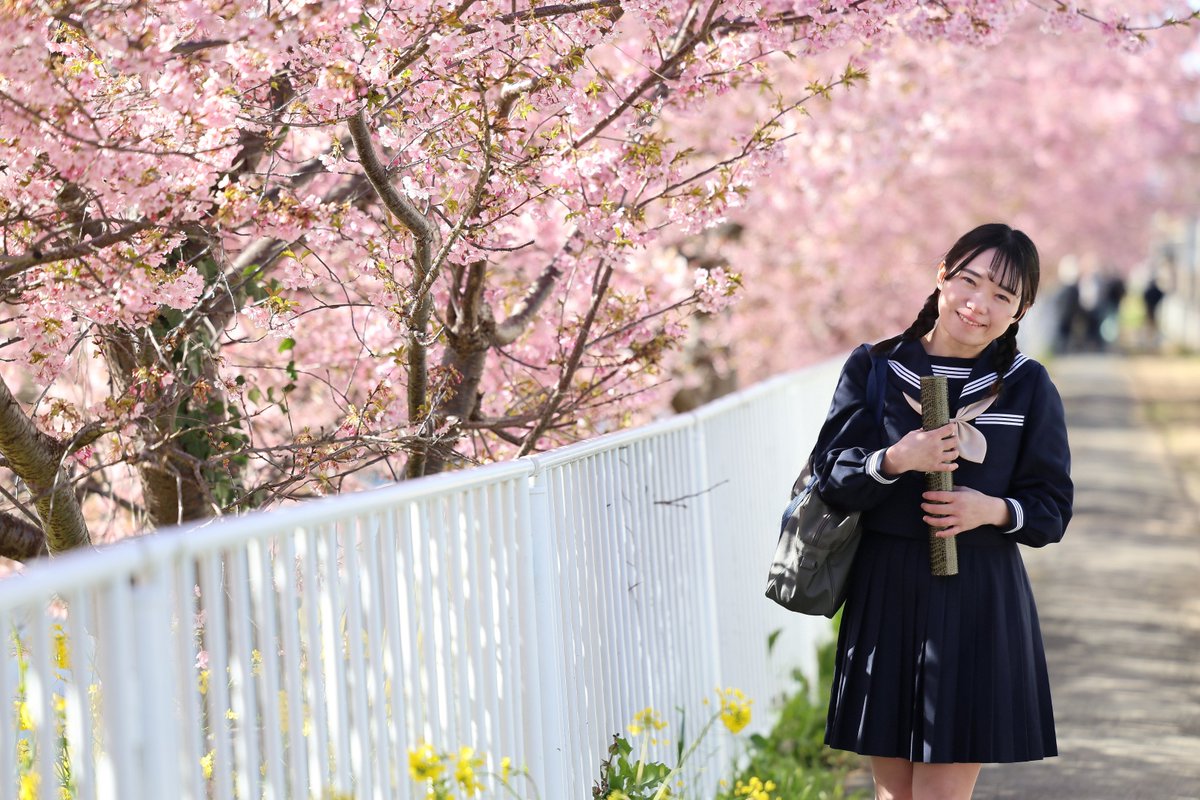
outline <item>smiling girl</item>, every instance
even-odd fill
[[[1003,224],[988,224],[966,233],[949,251],[937,270],[936,285],[913,324],[902,334],[873,346],[871,354],[886,359],[887,375],[882,432],[864,395],[872,357],[859,348],[845,365],[815,451],[814,468],[821,497],[838,508],[862,511],[863,536],[856,556],[841,624],[826,734],[828,745],[870,756],[878,800],[968,800],[982,764],[1036,760],[1058,754],[1048,679],[1037,613],[1018,545],[1039,547],[1060,540],[1071,515],[1073,489],[1063,408],[1058,392],[1041,364],[1016,351],[1017,325],[1036,297],[1039,275],[1038,251],[1026,235]],[[920,376],[944,375],[949,385],[951,424],[928,432],[921,430]],[[929,567],[928,525],[946,526],[939,536],[957,537],[959,574],[936,578]],[[953,471],[953,492],[925,492],[924,472]]]

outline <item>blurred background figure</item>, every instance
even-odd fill
[[[1077,347],[1077,328],[1083,315],[1078,278],[1078,266],[1074,257],[1068,256],[1059,263],[1058,277],[1061,285],[1053,300],[1053,305],[1056,319],[1054,332],[1053,351],[1059,354],[1071,352]]]
[[[1142,341],[1144,346],[1150,349],[1159,349],[1161,341],[1158,320],[1158,309],[1166,294],[1159,281],[1156,273],[1152,272],[1142,292],[1142,300],[1145,314],[1142,329]]]
[[[1119,311],[1126,294],[1127,288],[1125,280],[1117,270],[1110,265],[1099,278],[1100,296],[1095,312],[1096,320],[1095,326],[1098,334],[1097,346],[1101,350],[1106,350],[1117,344],[1119,337]]]

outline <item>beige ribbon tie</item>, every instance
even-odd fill
[[[993,404],[997,396],[993,395],[962,407],[949,422],[955,424],[959,443],[960,457],[975,463],[982,463],[986,455],[987,443],[985,436],[969,422],[977,417]],[[905,398],[918,415],[922,415],[921,403],[905,393]]]

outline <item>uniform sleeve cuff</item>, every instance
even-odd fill
[[[898,480],[899,476],[891,478],[886,477],[882,471],[882,462],[886,448],[876,451],[868,456],[865,463],[867,473],[876,481],[883,484],[892,484]]]
[[[1008,506],[1013,526],[1003,533],[1013,533],[1021,529],[1024,524],[1024,513],[1021,504],[1014,499],[1005,497],[1004,500]]]

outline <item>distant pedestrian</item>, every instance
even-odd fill
[[[1120,333],[1119,315],[1121,306],[1127,291],[1126,283],[1122,277],[1114,271],[1110,271],[1104,278],[1102,299],[1098,313],[1100,320],[1099,328],[1102,346],[1107,347],[1117,343]]]
[[[1082,310],[1083,326],[1082,344],[1084,349],[1091,351],[1103,350],[1105,345],[1100,331],[1105,312],[1105,281],[1098,272],[1093,271],[1083,277],[1080,283],[1080,302]]]
[[[1072,513],[1073,488],[1062,400],[1043,366],[1016,350],[1017,325],[1035,299],[1039,277],[1039,256],[1028,236],[1005,225],[992,223],[972,230],[957,241],[937,269],[936,287],[907,331],[875,345],[871,352],[888,360],[882,432],[865,392],[872,359],[860,349],[846,362],[813,456],[818,491],[832,506],[862,511],[863,534],[852,571],[840,629],[826,733],[828,745],[870,756],[877,797],[892,800],[964,800],[970,798],[982,763],[1038,760],[1058,754],[1049,685],[1037,613],[1018,545],[1039,547],[1060,540]],[[926,433],[921,427],[919,377],[945,375],[950,386],[952,423]],[[946,526],[939,537],[957,537],[959,575],[938,578],[930,572],[928,525]],[[925,472],[953,471],[956,486],[953,492],[925,492]]]
[[[1157,316],[1159,306],[1165,297],[1165,293],[1154,276],[1151,276],[1142,293],[1142,299],[1144,304],[1146,325],[1154,342],[1157,342],[1159,333]]]
[[[1054,300],[1054,309],[1056,318],[1054,352],[1061,354],[1071,352],[1077,345],[1078,331],[1082,323],[1083,312],[1078,283],[1072,278],[1064,283]]]

